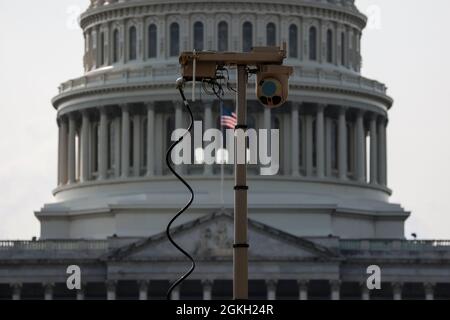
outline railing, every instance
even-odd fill
[[[394,250],[417,251],[425,251],[448,250],[450,253],[450,240],[341,240],[339,244],[341,250],[352,251],[389,251]]]
[[[53,250],[62,251],[66,250],[68,251],[81,250],[85,251],[86,250],[107,250],[109,246],[108,240],[54,240],[45,240],[43,241],[0,241],[0,251],[38,251]]]
[[[180,69],[178,65],[166,65],[159,67],[146,66],[136,69],[106,70],[102,72],[101,70],[93,74],[68,81],[60,85],[59,90],[60,94],[74,90],[106,85],[123,84],[140,83],[145,82],[150,84],[153,83],[157,84],[164,83],[173,83],[174,77],[180,73]],[[309,68],[297,65],[294,69],[294,75],[291,81],[292,85],[305,83],[317,85],[329,85],[370,91],[381,94],[386,94],[387,89],[385,85],[377,81],[368,79],[358,75],[343,73],[336,70],[330,70],[319,68]],[[231,81],[233,81],[233,74],[230,74]]]

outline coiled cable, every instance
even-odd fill
[[[166,163],[170,171],[186,186],[190,193],[191,197],[189,201],[184,208],[181,209],[169,223],[166,230],[166,234],[169,240],[176,249],[177,249],[185,256],[189,259],[192,265],[188,272],[187,272],[171,285],[167,294],[167,300],[171,300],[172,292],[195,271],[196,265],[195,261],[192,256],[177,244],[171,236],[170,231],[172,226],[175,222],[192,204],[194,200],[194,192],[192,188],[176,171],[173,167],[171,163],[171,156],[172,152],[177,145],[181,143],[184,139],[191,131],[193,127],[194,123],[194,117],[190,106],[185,96],[183,88],[183,81],[177,81],[177,88],[179,91],[183,101],[184,105],[188,111],[191,121],[189,126],[185,133],[174,143],[170,147],[167,152],[166,157]]]

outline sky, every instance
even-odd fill
[[[450,11],[450,0],[433,0],[431,5],[427,2],[416,0],[356,0],[359,9],[370,18],[362,40],[363,75],[386,83],[389,95],[396,100],[390,115],[388,139],[389,185],[394,191],[391,201],[399,203],[413,214],[406,224],[406,236],[415,233],[422,239],[450,239],[450,114],[450,93],[447,77],[450,72],[450,42],[446,35],[450,30],[450,21],[447,16]],[[61,82],[82,75],[82,63],[83,45],[82,34],[77,24],[77,16],[88,6],[89,0],[66,0],[14,1],[0,0],[0,226],[0,240],[30,239],[39,235],[39,225],[33,213],[45,203],[53,201],[51,191],[56,187],[57,149],[57,130],[54,110],[49,100],[57,94],[57,87]]]

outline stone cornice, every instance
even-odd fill
[[[213,2],[205,0],[198,0],[194,2],[169,1],[163,3],[151,1],[133,2],[112,4],[97,8],[90,9],[81,15],[80,24],[84,30],[97,24],[120,19],[133,18],[154,15],[183,14],[195,12],[218,13],[224,12],[228,13],[232,12],[237,13],[249,12],[261,14],[267,13],[294,16],[299,16],[332,20],[351,25],[361,30],[366,26],[367,18],[358,11],[334,5],[321,3],[291,1],[285,0],[274,4],[273,1],[264,0],[260,0],[256,2],[232,1],[220,2]]]

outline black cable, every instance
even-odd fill
[[[182,86],[179,86],[178,89],[180,93],[183,100],[184,105],[189,112],[191,122],[189,127],[183,135],[173,144],[171,146],[167,152],[166,157],[166,163],[169,169],[187,188],[190,192],[191,196],[190,200],[186,206],[178,212],[174,218],[169,223],[166,230],[166,234],[169,240],[175,248],[176,248],[191,261],[192,265],[188,272],[175,282],[169,289],[167,296],[167,300],[171,300],[171,296],[173,291],[195,271],[196,265],[194,260],[191,255],[190,255],[174,241],[170,234],[170,230],[175,221],[191,206],[194,200],[194,192],[190,185],[175,171],[171,164],[171,156],[172,152],[176,146],[182,142],[183,140],[191,131],[193,127],[194,121],[193,113],[185,96]]]

